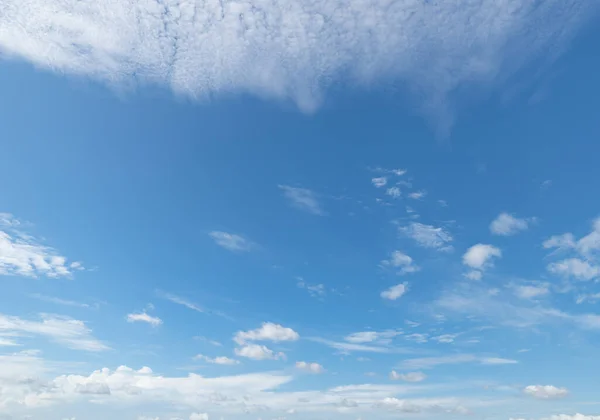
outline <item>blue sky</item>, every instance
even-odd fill
[[[598,345],[600,341],[600,199],[597,194],[600,85],[598,2],[572,0],[469,2],[460,6],[446,2],[153,1],[145,2],[6,0],[0,19],[0,179],[0,419],[139,420],[447,418],[600,420]]]

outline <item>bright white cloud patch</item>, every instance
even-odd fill
[[[139,313],[132,313],[127,315],[127,321],[131,323],[137,322],[141,322],[150,324],[151,326],[156,327],[162,324],[164,322],[160,318],[156,317],[150,315],[145,312]]]
[[[15,335],[21,340],[21,335],[30,335],[46,337],[55,342],[68,348],[78,350],[90,351],[94,352],[98,351],[109,350],[108,346],[93,337],[92,332],[82,321],[56,315],[42,314],[40,321],[32,321],[13,316],[8,316],[0,314],[0,335],[6,334]]]
[[[255,246],[252,242],[243,237],[239,235],[220,231],[213,231],[208,234],[215,242],[218,245],[230,251],[249,251]]]
[[[385,177],[374,177],[376,178],[372,178],[371,183],[377,188],[379,188],[384,187],[387,183],[387,178]]]
[[[483,272],[488,268],[493,266],[493,259],[502,257],[502,253],[500,249],[491,245],[485,244],[476,244],[467,250],[462,259],[463,264],[471,268],[471,270],[464,275],[471,280],[479,280],[482,278]]]
[[[392,300],[396,300],[403,296],[408,290],[408,287],[406,283],[402,283],[397,285],[393,286],[386,290],[382,292],[381,293],[381,297],[385,299]]]
[[[240,363],[238,360],[232,359],[225,356],[220,356],[212,358],[201,354],[197,354],[199,355],[194,356],[194,360],[198,360],[213,364],[222,365],[235,365]]]
[[[243,344],[249,341],[271,341],[275,342],[288,341],[295,341],[299,339],[299,334],[292,329],[281,325],[269,322],[265,322],[258,328],[253,330],[237,332],[234,338],[234,341],[239,344]]]
[[[523,392],[527,395],[535,398],[542,399],[558,399],[566,397],[569,393],[566,388],[561,388],[550,385],[531,385],[524,388]]]
[[[599,416],[589,415],[585,415],[578,413],[572,415],[565,414],[553,415],[542,420],[600,420],[600,414]]]
[[[285,358],[285,354],[281,352],[277,353],[267,347],[263,345],[253,344],[247,344],[235,349],[235,353],[236,355],[254,360],[276,360],[280,359]]]
[[[67,258],[61,255],[54,249],[45,245],[38,239],[22,230],[24,224],[9,213],[0,213],[0,275],[33,277],[44,276],[53,278],[62,277],[70,277],[74,271],[84,269],[81,263],[77,262],[68,263]]]
[[[391,187],[386,190],[386,195],[388,195],[392,197],[393,198],[399,198],[401,195],[401,190],[397,187]]]
[[[497,235],[506,236],[511,236],[528,229],[529,225],[529,220],[517,218],[510,214],[506,213],[501,213],[490,225],[490,230],[493,234]]]
[[[419,382],[424,381],[427,377],[427,375],[421,372],[398,373],[399,372],[393,371],[390,374],[390,379],[395,380],[399,380],[409,382]]]
[[[300,362],[296,362],[295,367],[300,370],[315,374],[323,373],[325,371],[324,370],[323,366],[319,364],[314,362],[310,363],[309,362],[299,361]]]
[[[205,99],[215,92],[250,92],[262,97],[291,98],[304,110],[313,110],[320,102],[324,91],[329,85],[340,81],[369,87],[375,83],[405,81],[424,98],[423,110],[443,116],[446,126],[450,119],[445,97],[458,86],[471,83],[478,85],[506,80],[525,65],[539,57],[550,60],[556,55],[546,56],[549,50],[561,51],[560,45],[570,39],[582,20],[594,14],[596,2],[577,0],[550,0],[539,4],[516,0],[508,4],[499,4],[478,0],[459,7],[453,2],[389,2],[377,0],[371,2],[330,0],[308,3],[300,1],[216,1],[117,2],[102,0],[92,2],[33,0],[5,0],[0,18],[0,52],[6,56],[14,56],[55,71],[89,76],[110,82],[130,83],[136,80],[167,85],[176,92]]]
[[[209,417],[207,413],[192,413],[189,418],[189,420],[209,420]]]
[[[406,226],[400,227],[399,229],[400,233],[413,239],[420,247],[431,248],[446,251],[453,249],[449,244],[453,239],[449,232],[440,227],[436,227],[420,223],[414,222]]]
[[[293,187],[285,185],[279,185],[279,187],[283,192],[284,195],[292,206],[309,213],[316,215],[326,215],[320,204],[315,193],[309,189]]]

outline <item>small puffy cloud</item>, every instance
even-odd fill
[[[497,218],[492,221],[489,228],[492,233],[496,235],[505,236],[511,236],[528,229],[529,223],[532,219],[523,219],[517,218],[510,214],[504,212],[497,216]]]
[[[194,356],[194,360],[200,360],[204,361],[208,363],[222,365],[235,365],[241,363],[237,360],[222,356],[212,358],[201,354],[197,354],[199,355]]]
[[[234,337],[234,341],[239,344],[243,344],[249,341],[271,341],[275,342],[290,341],[295,341],[299,339],[299,334],[291,328],[281,326],[282,325],[269,322],[265,322],[257,329],[246,331],[238,331]]]
[[[387,183],[387,178],[385,177],[374,177],[376,178],[372,178],[371,183],[377,188],[379,188],[384,187]]]
[[[421,269],[419,266],[415,265],[413,259],[409,256],[398,250],[391,252],[390,258],[381,262],[381,266],[392,268],[396,270],[397,274],[401,275],[415,272]]]
[[[247,344],[239,348],[236,348],[234,351],[236,355],[254,360],[276,360],[280,359],[285,358],[285,354],[281,352],[277,353],[267,347],[263,345],[253,344]]]
[[[131,323],[138,322],[144,322],[149,324],[154,327],[160,326],[163,322],[160,318],[156,317],[150,315],[145,312],[139,313],[132,313],[127,315],[127,321]]]
[[[398,198],[401,196],[401,192],[399,188],[397,187],[391,187],[386,190],[386,195],[388,195],[392,197],[393,198]]]
[[[476,244],[468,249],[463,256],[463,264],[473,269],[464,275],[471,280],[480,280],[482,276],[482,272],[493,265],[493,258],[500,258],[502,254],[501,250],[491,245],[485,244]]]
[[[569,258],[557,262],[551,263],[547,266],[547,270],[551,273],[562,276],[579,280],[588,281],[600,276],[600,266],[594,265],[584,260],[577,258]]]
[[[566,397],[569,393],[566,388],[560,388],[550,385],[531,385],[524,388],[523,393],[534,398],[547,400],[552,399],[560,399]]]
[[[279,185],[279,187],[290,204],[296,208],[315,215],[326,215],[320,204],[315,193],[309,189],[293,187],[285,185]]]
[[[192,413],[189,418],[189,420],[208,420],[209,418],[208,414],[206,413]]]
[[[312,363],[301,361],[299,361],[295,363],[295,367],[300,370],[315,374],[319,374],[324,372],[324,370],[323,366],[317,363]]]
[[[408,287],[406,283],[402,283],[397,285],[393,286],[386,290],[382,292],[381,292],[380,296],[385,299],[392,300],[396,300],[403,296],[408,290]]]
[[[230,251],[245,252],[249,251],[255,246],[252,242],[243,237],[239,235],[221,231],[213,231],[208,234],[215,242],[218,245]]]
[[[395,380],[399,380],[409,382],[419,382],[424,381],[427,377],[427,375],[421,372],[411,372],[403,374],[392,371],[390,374],[390,379]]]
[[[416,222],[414,222],[406,226],[400,227],[399,232],[404,235],[411,238],[421,247],[430,248],[447,251],[453,249],[448,245],[453,239],[449,232],[440,227],[436,227]]]
[[[543,242],[542,246],[546,249],[556,248],[559,249],[571,249],[576,247],[576,241],[574,235],[570,233],[565,233],[565,234],[553,236]]]

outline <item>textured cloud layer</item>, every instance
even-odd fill
[[[598,3],[584,0],[549,0],[541,3],[519,0],[478,0],[438,2],[418,0],[333,0],[311,1],[289,0],[59,0],[4,0],[0,17],[0,53],[25,59],[40,66],[63,72],[86,75],[111,82],[155,82],[168,85],[177,92],[201,98],[220,91],[244,91],[264,96],[293,99],[302,109],[313,110],[320,102],[324,88],[342,79],[365,86],[383,82],[405,82],[425,97],[425,107],[440,108],[449,93],[465,82],[481,83],[506,78],[537,57],[553,58],[584,20],[598,10]]]

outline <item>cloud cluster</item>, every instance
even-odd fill
[[[468,249],[463,256],[463,264],[473,269],[466,274],[467,277],[473,280],[480,280],[485,270],[493,266],[493,259],[502,257],[502,253],[500,249],[494,246],[487,244],[476,244]]]
[[[238,331],[235,335],[233,339],[240,347],[235,349],[236,355],[256,360],[273,360],[285,358],[285,354],[281,352],[277,353],[265,346],[254,343],[256,341],[269,341],[277,343],[279,342],[296,341],[300,338],[299,334],[292,329],[281,325],[269,322],[265,322],[257,329],[246,331]]]
[[[392,252],[387,260],[383,260],[380,264],[384,267],[391,268],[395,270],[397,274],[402,275],[416,272],[420,270],[419,266],[415,264],[412,258],[401,251],[397,250]]]
[[[383,83],[405,82],[425,100],[420,104],[426,112],[442,115],[448,123],[447,100],[450,93],[465,85],[480,86],[505,80],[535,58],[554,59],[585,19],[595,15],[597,3],[583,0],[551,0],[539,3],[517,0],[499,3],[477,0],[467,3],[411,1],[391,3],[383,0],[306,2],[297,0],[209,0],[141,2],[101,0],[90,2],[75,0],[5,0],[0,18],[0,54],[28,60],[38,66],[61,72],[89,76],[112,83],[150,82],[170,86],[174,91],[196,98],[206,98],[216,92],[250,92],[263,97],[292,98],[302,110],[312,110],[319,105],[326,87],[339,81],[367,87]]]
[[[569,393],[566,388],[561,388],[550,385],[531,385],[524,388],[523,392],[527,395],[535,398],[542,399],[558,399],[566,397]]]
[[[399,228],[400,233],[413,239],[418,245],[422,247],[436,249],[442,251],[452,251],[452,246],[448,244],[453,240],[451,234],[441,227],[436,227],[416,222]]]

